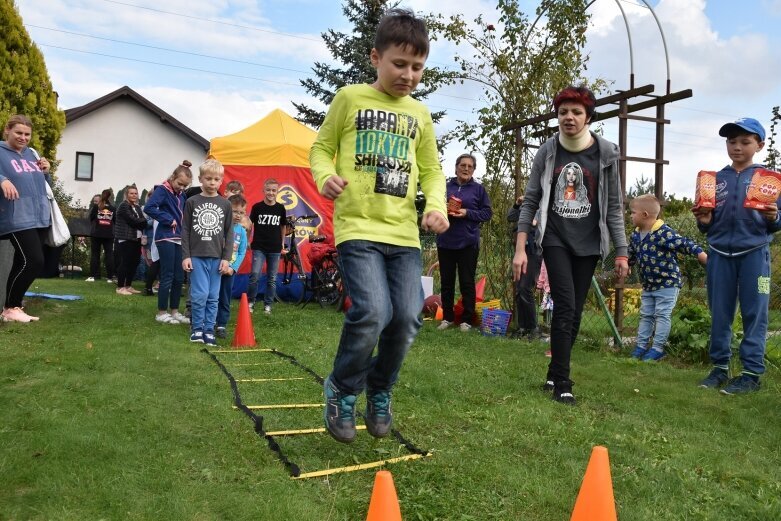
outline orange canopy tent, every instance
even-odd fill
[[[305,270],[310,270],[308,257],[310,233],[327,235],[329,242],[333,243],[333,203],[320,195],[309,170],[309,150],[317,135],[315,131],[297,121],[282,110],[276,109],[254,124],[238,132],[211,140],[210,154],[225,166],[223,186],[234,179],[240,181],[244,187],[248,214],[252,205],[264,199],[263,189],[265,181],[272,177],[279,182],[278,201],[284,205],[289,216],[317,215],[314,219],[296,227],[296,240]],[[250,272],[251,257],[249,252],[238,273]],[[278,293],[284,297],[282,289],[278,282]],[[261,291],[266,285],[258,284]]]

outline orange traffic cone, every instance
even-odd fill
[[[391,473],[387,470],[377,471],[366,521],[402,521],[400,509]]]
[[[243,293],[241,297],[236,328],[231,346],[235,348],[244,347],[252,347],[256,345],[255,335],[248,304],[247,294]]]
[[[439,321],[443,320],[443,310],[441,306],[437,305],[437,308],[435,314],[435,320]]]
[[[575,505],[570,521],[617,521],[617,517],[611,477],[608,453],[607,448],[600,446],[594,446]]]

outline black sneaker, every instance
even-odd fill
[[[365,417],[366,428],[370,435],[376,438],[386,437],[390,430],[392,423],[391,396],[391,392],[387,391],[367,390],[367,407]]]
[[[729,378],[728,371],[725,369],[718,367],[714,367],[706,378],[702,380],[699,384],[699,388],[719,388],[727,382]]]
[[[554,383],[552,399],[555,401],[568,405],[576,406],[576,401],[572,390],[573,382],[569,380],[562,380]]]
[[[152,288],[145,288],[144,295],[147,296],[154,296],[155,294],[155,293]]]
[[[542,391],[546,392],[550,392],[554,390],[554,381],[552,380],[546,380],[542,386],[541,387]]]
[[[724,388],[719,391],[723,394],[728,395],[744,394],[757,391],[760,389],[761,385],[758,376],[742,373],[741,375],[730,380]]]
[[[215,331],[215,336],[218,338],[223,339],[227,338],[227,334],[226,329],[225,327],[217,327]]]
[[[336,440],[343,443],[352,443],[356,436],[355,413],[355,403],[358,396],[345,394],[339,391],[333,384],[329,376],[324,382],[325,405],[324,414],[324,418],[325,426],[330,435]]]

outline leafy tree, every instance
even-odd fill
[[[397,6],[398,1],[380,0],[347,0],[342,9],[345,16],[353,25],[353,32],[348,34],[330,29],[321,35],[331,55],[341,66],[316,62],[313,69],[316,78],[307,78],[299,81],[306,91],[327,106],[330,104],[337,90],[343,86],[362,83],[373,83],[376,79],[376,72],[370,61],[370,52],[373,47],[376,28],[386,11]],[[417,99],[424,99],[440,86],[451,82],[453,74],[436,67],[426,67],[421,83],[411,96]],[[298,112],[296,119],[317,129],[321,126],[326,112],[303,104],[293,103]],[[431,114],[435,123],[440,120],[445,112],[435,112]],[[434,33],[429,36],[434,39]]]
[[[482,14],[472,22],[466,22],[460,14],[446,20],[440,17],[436,28],[447,39],[461,46],[465,51],[455,57],[462,81],[474,82],[481,87],[484,106],[476,110],[477,122],[459,121],[451,136],[465,145],[466,149],[480,151],[486,163],[482,181],[491,197],[496,217],[485,225],[483,256],[482,261],[494,293],[509,298],[506,281],[508,241],[504,220],[508,207],[525,185],[534,150],[518,151],[513,133],[501,131],[503,126],[551,111],[551,99],[558,91],[570,84],[587,84],[583,76],[587,60],[583,50],[588,19],[586,0],[542,0],[533,19],[522,11],[516,0],[497,0],[498,20],[489,20]],[[522,129],[520,138],[523,143],[538,144],[550,135],[546,122]],[[604,82],[598,81],[588,86],[598,92],[606,86]]]
[[[772,110],[772,114],[770,132],[768,138],[768,149],[766,161],[766,165],[773,170],[777,170],[781,169],[781,155],[777,147],[777,126],[781,119],[780,106],[775,106]]]
[[[33,121],[34,129],[31,145],[43,155],[53,158],[65,123],[64,113],[57,108],[57,97],[52,87],[42,54],[31,40],[13,1],[5,0],[0,3],[0,31],[3,36],[0,42],[0,121],[4,125],[10,115],[23,113]]]

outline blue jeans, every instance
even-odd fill
[[[640,319],[638,329],[636,345],[643,348],[650,347],[655,350],[663,352],[671,329],[671,316],[678,297],[679,287],[670,287],[651,291],[643,290],[641,294]],[[649,345],[653,335],[653,344]]]
[[[352,240],[338,244],[339,260],[344,284],[353,304],[346,314],[332,373],[332,381],[339,390],[348,394],[360,394],[367,387],[374,390],[390,390],[397,380],[402,363],[422,323],[420,316],[423,300],[423,291],[421,281],[422,266],[419,248],[403,247],[362,240]],[[378,354],[372,357],[376,345]]]
[[[160,282],[158,292],[158,311],[165,311],[168,309],[178,309],[182,291],[182,286],[184,278],[184,272],[182,266],[182,254],[181,245],[168,241],[160,241],[156,244],[159,252],[160,272]]]
[[[226,327],[230,317],[230,313],[233,283],[234,279],[234,275],[221,275],[219,294],[218,301],[219,299],[216,321],[216,327]]]
[[[221,258],[191,257],[193,270],[190,275],[191,323],[191,331],[214,332],[219,297],[221,276],[219,269]]]
[[[709,252],[706,270],[708,299],[712,317],[710,354],[713,365],[728,366],[731,355],[732,326],[738,301],[741,309],[744,336],[740,344],[739,353],[743,370],[759,375],[765,372],[764,357],[768,320],[770,281],[770,257],[768,245],[738,257],[726,257],[712,251]]]
[[[249,279],[248,294],[248,301],[254,304],[258,291],[258,280],[264,264],[266,264],[267,281],[264,296],[264,305],[271,305],[276,295],[276,282],[280,257],[280,253],[267,253],[260,250],[252,250],[253,254],[251,271]]]

